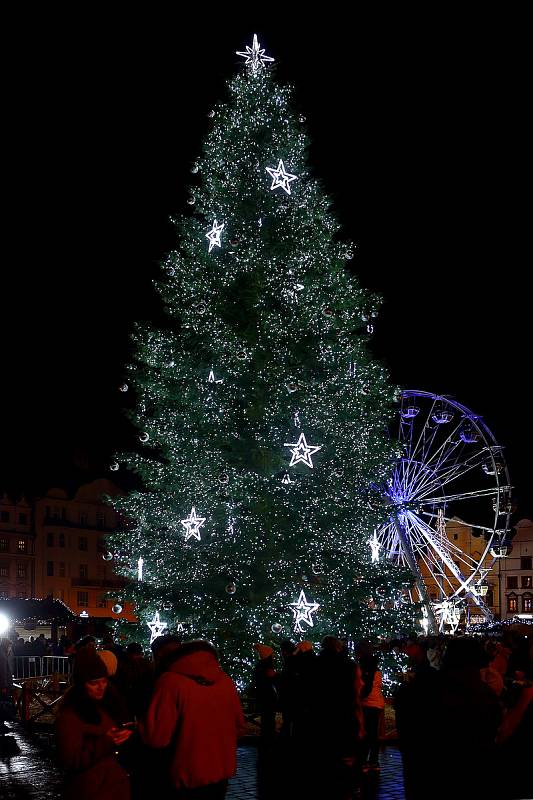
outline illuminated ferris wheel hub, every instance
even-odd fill
[[[423,603],[425,625],[429,632],[455,630],[463,612],[473,610],[490,620],[493,615],[483,599],[488,591],[486,577],[497,558],[505,555],[511,503],[509,476],[501,448],[482,419],[460,403],[445,396],[414,390],[405,390],[399,402],[398,419],[398,438],[401,454],[383,496],[390,509],[389,520],[376,532],[380,555],[410,568],[414,576],[414,586],[409,595],[411,601]]]

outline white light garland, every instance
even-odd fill
[[[194,505],[188,518],[181,520],[181,524],[184,526],[186,533],[185,541],[194,536],[197,540],[201,540],[200,528],[204,525],[206,518],[197,517]]]
[[[297,443],[284,443],[284,446],[292,448],[292,457],[289,466],[292,466],[301,462],[312,469],[313,469],[313,464],[311,459],[311,455],[320,450],[323,446],[312,446],[308,445],[304,433],[302,433],[299,438]]]
[[[162,635],[164,631],[167,627],[167,623],[160,620],[159,612],[155,612],[154,617],[152,621],[147,623],[147,624],[151,632],[150,646],[154,640]]]
[[[246,45],[246,51],[236,51],[236,54],[246,59],[245,65],[250,67],[253,72],[256,72],[259,68],[264,67],[266,62],[273,62],[274,58],[264,55],[265,49],[261,49],[258,41],[257,34],[254,34],[252,47]]]
[[[297,602],[288,604],[293,608],[293,614],[295,618],[294,623],[294,630],[300,633],[304,633],[304,629],[300,626],[302,622],[311,627],[315,627],[311,615],[317,611],[320,606],[316,603],[307,601],[304,591],[302,589]]]
[[[273,168],[266,168],[266,171],[271,175],[272,179],[271,191],[279,187],[283,189],[289,196],[291,193],[290,183],[298,178],[297,176],[286,172],[283,161],[280,158],[277,169]]]
[[[224,228],[225,224],[223,222],[219,225],[216,218],[213,223],[212,229],[206,235],[209,241],[209,248],[208,252],[210,253],[214,246],[221,247],[221,233]]]

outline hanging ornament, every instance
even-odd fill
[[[143,567],[144,561],[142,557],[139,557],[137,566],[138,568],[138,581],[142,581],[143,579]]]
[[[224,485],[229,483],[229,476],[227,473],[223,472],[222,474],[221,472],[218,478],[219,482]]]
[[[146,432],[144,432],[139,435],[139,440],[144,443],[148,441],[149,439],[149,434]]]
[[[300,115],[299,118],[299,122],[302,123],[306,121],[306,117],[304,115]]]
[[[230,240],[230,244],[232,247],[236,247],[239,243],[239,239],[238,238],[234,238]]]
[[[372,323],[368,323],[366,327],[367,332],[371,334],[374,330],[374,327]]]
[[[123,392],[127,392],[129,387],[128,388],[128,384],[124,383],[119,386],[119,391]]]
[[[208,382],[211,383],[222,383],[224,379],[216,379],[214,375],[214,371],[210,370],[208,378]]]
[[[369,387],[365,385],[361,389],[361,393],[366,396],[367,395],[370,393],[370,387]]]
[[[195,204],[195,198],[192,196],[187,199],[187,204],[191,205],[191,206]]]
[[[367,542],[370,545],[372,554],[371,559],[372,563],[379,561],[379,552],[381,548],[381,545],[377,536],[376,530],[374,530],[373,538]]]
[[[334,313],[332,308],[330,307],[325,307],[322,312],[324,316],[329,317],[331,317],[333,314]]]
[[[345,254],[345,256],[346,260],[350,260],[353,259],[353,252],[351,251],[347,251]]]
[[[247,356],[246,352],[241,350],[237,352],[237,358],[240,360],[246,360]]]
[[[289,466],[292,466],[301,462],[312,469],[313,465],[311,457],[314,453],[322,449],[322,446],[311,446],[307,444],[304,432],[302,433],[299,438],[297,443],[284,443],[284,446],[292,448],[292,456]]]
[[[202,314],[202,315],[206,312],[207,308],[206,304],[203,302],[201,302],[197,304],[196,309],[197,313]]]
[[[295,411],[294,416],[294,426],[300,428],[301,426],[299,414],[299,411]]]
[[[181,520],[181,524],[184,526],[186,533],[185,541],[194,536],[197,540],[201,540],[200,528],[204,525],[206,518],[201,518],[196,515],[195,507],[193,506],[190,514],[188,518]]]
[[[236,54],[245,58],[245,66],[249,66],[253,73],[257,72],[260,68],[264,67],[266,62],[274,62],[273,58],[265,55],[265,48],[261,49],[260,45],[257,38],[257,34],[253,34],[253,40],[252,47],[246,45],[246,51],[236,51]]]
[[[294,382],[286,383],[286,387],[289,393],[297,392],[298,388],[298,384]]]
[[[208,252],[210,253],[214,246],[221,247],[221,233],[225,226],[225,223],[218,224],[216,218],[213,223],[212,229],[206,235],[209,241],[209,247]]]
[[[191,168],[191,173],[196,174],[197,174],[199,170],[199,166],[196,164],[194,164]]]
[[[266,168],[266,171],[271,175],[272,179],[271,191],[279,187],[283,189],[287,194],[291,195],[291,190],[290,183],[299,177],[286,172],[283,161],[280,159],[278,164],[278,168]]]
[[[111,561],[113,558],[113,553],[109,551],[106,551],[102,556],[103,560],[107,561]]]
[[[301,627],[301,623],[304,623],[310,627],[315,627],[311,615],[317,611],[320,606],[316,603],[307,601],[304,591],[302,589],[297,602],[288,604],[293,608],[294,622],[294,630],[300,633],[304,633],[304,629]]]
[[[322,574],[323,570],[323,568],[318,564],[313,564],[312,566],[312,570],[313,574],[318,575]]]
[[[274,623],[273,625],[272,623],[271,629],[274,634],[279,634],[282,630],[282,625],[278,623]]]
[[[112,612],[116,614],[120,614],[122,612],[123,608],[119,603],[112,605]]]
[[[167,623],[160,620],[159,612],[155,612],[154,616],[151,622],[146,623],[151,631],[150,646],[155,639],[162,635],[167,627]]]
[[[237,586],[233,583],[229,583],[225,588],[225,591],[229,594],[234,594],[236,591]]]
[[[112,471],[118,471],[119,469],[119,464],[116,462],[115,462],[111,464],[109,468]]]
[[[215,115],[215,111],[214,110],[210,110],[207,114],[208,118],[214,118]]]
[[[281,482],[286,485],[291,485],[295,483],[295,481],[292,481],[288,472],[285,472]]]

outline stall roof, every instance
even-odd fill
[[[42,599],[31,598],[27,599],[14,598],[0,599],[0,611],[8,617],[12,623],[38,622],[43,623],[66,623],[76,619],[76,616],[64,602],[58,599],[54,599],[50,597]]]

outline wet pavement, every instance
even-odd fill
[[[51,728],[38,726],[33,734],[17,724],[9,724],[10,731],[3,743],[0,735],[0,797],[4,800],[50,800],[60,797],[61,776],[54,763],[54,736]],[[282,795],[280,789],[284,782],[284,767],[275,756],[258,758],[258,750],[255,743],[240,745],[238,752],[238,772],[230,783],[226,800],[278,800]],[[401,758],[397,747],[388,745],[382,748],[380,755],[381,772],[362,775],[361,793],[352,795],[363,800],[404,800],[403,780]],[[300,769],[308,774],[313,767],[308,764],[302,764]],[[323,795],[325,800],[329,800],[329,793]],[[10,753],[16,746],[20,751]]]

